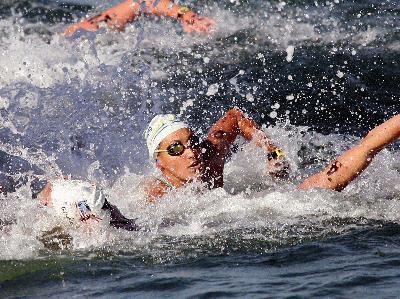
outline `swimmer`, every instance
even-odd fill
[[[207,139],[201,143],[185,123],[177,121],[172,115],[154,117],[147,131],[147,142],[150,156],[157,159],[157,166],[162,170],[165,180],[161,177],[154,181],[150,201],[162,196],[171,188],[179,187],[201,175],[202,179],[212,187],[222,187],[223,183],[222,173],[226,157],[234,140],[240,135],[249,140],[253,140],[267,152],[269,174],[279,179],[288,175],[289,168],[282,150],[275,145],[253,120],[247,118],[239,109],[232,109],[214,125]],[[51,211],[60,216],[68,218],[72,222],[81,222],[89,224],[96,224],[109,214],[111,226],[128,230],[140,230],[134,220],[124,217],[117,207],[110,204],[101,191],[96,186],[84,181],[59,179],[48,183],[42,191],[37,196],[41,203],[49,207]],[[204,150],[200,160],[200,149]]]
[[[44,171],[19,157],[10,155],[0,150],[0,196],[7,197],[9,193],[16,192],[17,189],[24,185],[29,184],[34,199],[38,199],[43,205],[49,207],[48,211],[52,214],[57,215],[64,219],[66,218],[72,223],[94,224],[103,221],[109,221],[110,226],[119,229],[134,231],[140,229],[133,219],[126,218],[115,205],[111,204],[106,198],[102,190],[93,184],[79,180],[59,179],[48,181],[42,179],[45,174]]]
[[[36,196],[40,203],[50,208],[49,211],[62,218],[66,218],[72,223],[76,223],[95,224],[108,218],[110,226],[118,229],[122,229],[130,231],[136,231],[141,228],[135,223],[135,219],[129,219],[122,215],[122,214],[116,206],[109,203],[102,190],[95,185],[85,181],[75,180],[58,179],[51,182],[48,182],[41,192]]]
[[[256,145],[264,150],[267,154],[266,168],[271,176],[277,178],[286,178],[289,173],[289,167],[283,151],[264,133],[256,122],[245,116],[243,112],[235,108],[230,110],[212,126],[205,140],[200,141],[188,125],[176,119],[175,115],[159,115],[153,118],[145,132],[145,136],[150,158],[156,163],[156,167],[161,171],[162,176],[150,179],[148,183],[148,200],[152,202],[166,194],[171,189],[180,187],[194,180],[199,180],[206,183],[211,188],[223,187],[223,174],[224,166],[232,145],[239,135],[248,141],[253,140]]]
[[[200,16],[194,12],[187,6],[181,6],[170,0],[127,0],[99,14],[69,26],[64,33],[65,36],[70,36],[75,33],[78,29],[83,29],[89,31],[97,31],[100,27],[105,26],[113,30],[123,31],[127,23],[134,21],[141,13],[174,18],[180,21],[185,31],[189,33],[196,31],[197,32],[210,32],[215,24],[215,23],[212,19]]]
[[[287,176],[289,169],[283,150],[277,147],[260,128],[254,121],[246,117],[240,110],[235,108],[230,110],[212,126],[204,141],[200,141],[188,125],[176,119],[174,115],[159,115],[154,117],[146,130],[145,135],[150,158],[154,161],[156,166],[161,172],[162,176],[149,179],[147,185],[148,201],[153,202],[162,197],[172,189],[181,187],[194,180],[199,180],[205,183],[210,188],[223,187],[223,171],[227,156],[233,143],[238,136],[242,136],[247,140],[253,140],[256,145],[264,149],[267,153],[267,162],[270,176],[281,178]],[[371,162],[374,156],[387,145],[400,138],[400,113],[369,132],[365,138],[359,143],[341,155],[326,168],[322,171],[308,178],[298,185],[298,189],[322,188],[341,191],[365,169]]]

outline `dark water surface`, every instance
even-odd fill
[[[1,1],[0,8],[0,180],[11,192],[0,197],[0,298],[25,297],[246,297],[251,298],[280,297],[398,298],[400,278],[400,152],[398,143],[381,152],[364,174],[341,193],[322,190],[300,191],[295,188],[297,183],[326,164],[374,126],[400,112],[400,1],[232,1],[186,1],[196,10],[215,19],[219,25],[214,36],[186,35],[175,21],[142,16],[122,33],[102,31],[98,34],[81,32],[68,40],[59,35],[71,21],[111,6],[107,1]],[[289,182],[276,182],[262,175],[265,156],[252,146],[239,142],[236,151],[227,165],[225,189],[195,193],[196,186],[174,192],[156,206],[146,206],[141,182],[153,169],[148,160],[142,133],[149,120],[157,113],[175,112],[202,133],[231,106],[237,106],[263,125],[267,133],[286,150],[292,170]],[[68,226],[31,198],[30,185],[36,185],[39,178],[53,178],[62,175],[93,181],[106,189],[110,200],[150,231],[120,232],[105,226],[94,228]]]
[[[275,251],[256,254],[244,251],[207,254],[191,259],[157,265],[137,255],[109,255],[105,253],[96,252],[87,257],[77,255],[60,257],[55,256],[37,260],[5,261],[1,264],[2,296],[18,297],[22,296],[53,297],[62,296],[129,297],[133,295],[140,297],[250,297],[254,298],[277,297],[395,297],[398,291],[400,257],[399,250],[399,225],[389,223],[372,228],[363,229],[340,236],[307,242],[303,244],[281,248]]]

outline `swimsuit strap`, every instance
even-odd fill
[[[169,187],[169,188],[174,189],[176,188],[162,176],[158,176],[155,178]]]

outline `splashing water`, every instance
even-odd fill
[[[364,227],[379,227],[386,223],[400,223],[400,152],[396,145],[382,151],[367,170],[341,193],[323,190],[299,191],[295,186],[303,179],[319,170],[352,144],[371,127],[400,112],[397,69],[399,60],[398,23],[394,17],[397,3],[389,1],[352,5],[350,1],[288,3],[276,1],[265,3],[260,1],[211,3],[202,7],[195,1],[192,6],[218,22],[214,36],[184,35],[179,25],[169,20],[141,16],[123,32],[82,33],[67,39],[59,35],[65,27],[64,20],[81,16],[88,10],[81,5],[100,5],[107,8],[108,3],[77,1],[68,6],[52,3],[18,1],[0,8],[0,110],[1,162],[16,159],[28,164],[8,175],[14,180],[26,178],[15,192],[0,196],[0,260],[40,260],[60,251],[63,257],[95,258],[100,254],[120,257],[128,255],[145,263],[156,264],[178,263],[227,254],[263,254],[352,232]],[[238,106],[263,125],[265,130],[286,152],[293,170],[288,182],[275,181],[264,175],[264,153],[251,144],[240,141],[225,170],[225,189],[205,190],[195,184],[170,193],[156,205],[147,205],[141,184],[154,168],[148,160],[142,132],[153,115],[161,112],[178,114],[202,133],[231,106]],[[117,205],[126,216],[135,218],[146,230],[135,232],[117,231],[103,223],[96,227],[69,224],[55,216],[31,197],[30,183],[36,179],[64,176],[96,182],[105,189],[110,202]],[[39,20],[44,11],[47,17]]]

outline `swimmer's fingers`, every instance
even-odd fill
[[[65,30],[63,34],[68,37],[75,33],[78,29],[83,29],[87,31],[97,31],[99,28],[100,23],[109,21],[109,17],[108,15],[103,13],[104,14],[99,14],[74,24],[70,26]]]

